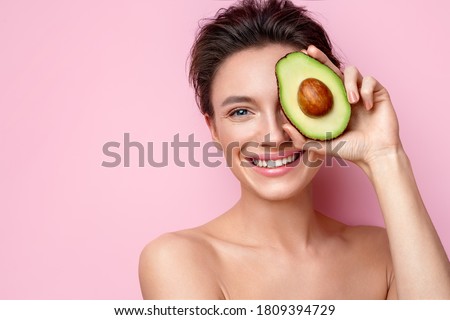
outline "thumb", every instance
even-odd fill
[[[327,150],[325,141],[320,141],[307,138],[300,133],[292,124],[288,123],[283,125],[283,128],[288,135],[292,141],[294,148],[303,150],[308,151],[311,153],[315,153],[319,155],[325,155]]]
[[[326,149],[327,151],[326,144],[329,142],[323,141],[308,139],[305,143],[303,148],[309,152],[311,153],[315,153],[318,155],[325,156],[326,154]]]
[[[283,129],[288,135],[293,144],[294,148],[299,149],[299,150],[304,149],[304,146],[307,140],[306,139],[293,125],[289,123],[285,123],[282,127]]]

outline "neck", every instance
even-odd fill
[[[239,226],[242,235],[249,244],[254,243],[283,248],[287,249],[292,248],[307,247],[317,230],[317,216],[313,208],[311,186],[309,185],[300,193],[288,199],[278,201],[263,199],[252,192],[242,189],[242,193],[241,198],[229,213],[229,217],[237,220],[235,225]]]

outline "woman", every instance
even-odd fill
[[[448,259],[419,194],[408,158],[401,144],[396,116],[387,91],[375,78],[361,75],[356,67],[347,67],[342,73],[324,29],[309,17],[303,8],[296,7],[289,1],[272,0],[263,2],[245,1],[220,13],[201,29],[193,47],[190,74],[200,107],[213,138],[226,151],[231,169],[241,184],[241,198],[230,210],[208,223],[196,228],[163,235],[146,246],[140,259],[140,280],[143,297],[147,299],[416,299],[450,299],[450,271]],[[292,51],[302,51],[334,70],[343,79],[352,111],[352,116],[347,132],[330,143],[341,148],[325,148],[325,143],[312,144],[293,127],[285,117],[279,105],[277,82],[274,72],[276,61]],[[321,166],[316,165],[328,151],[361,167],[374,186],[387,229],[366,226],[350,227],[314,211],[310,183]],[[285,158],[281,166],[269,167],[263,162]]]

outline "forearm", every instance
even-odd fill
[[[402,150],[387,156],[380,157],[365,169],[375,189],[384,218],[390,244],[398,294],[400,299],[450,299],[450,270],[447,256],[421,198],[408,157]]]

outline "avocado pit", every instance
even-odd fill
[[[300,107],[305,114],[311,117],[321,117],[327,114],[331,110],[333,103],[333,96],[329,88],[321,81],[317,79],[313,78],[307,78],[301,82],[298,92],[298,102]]]

